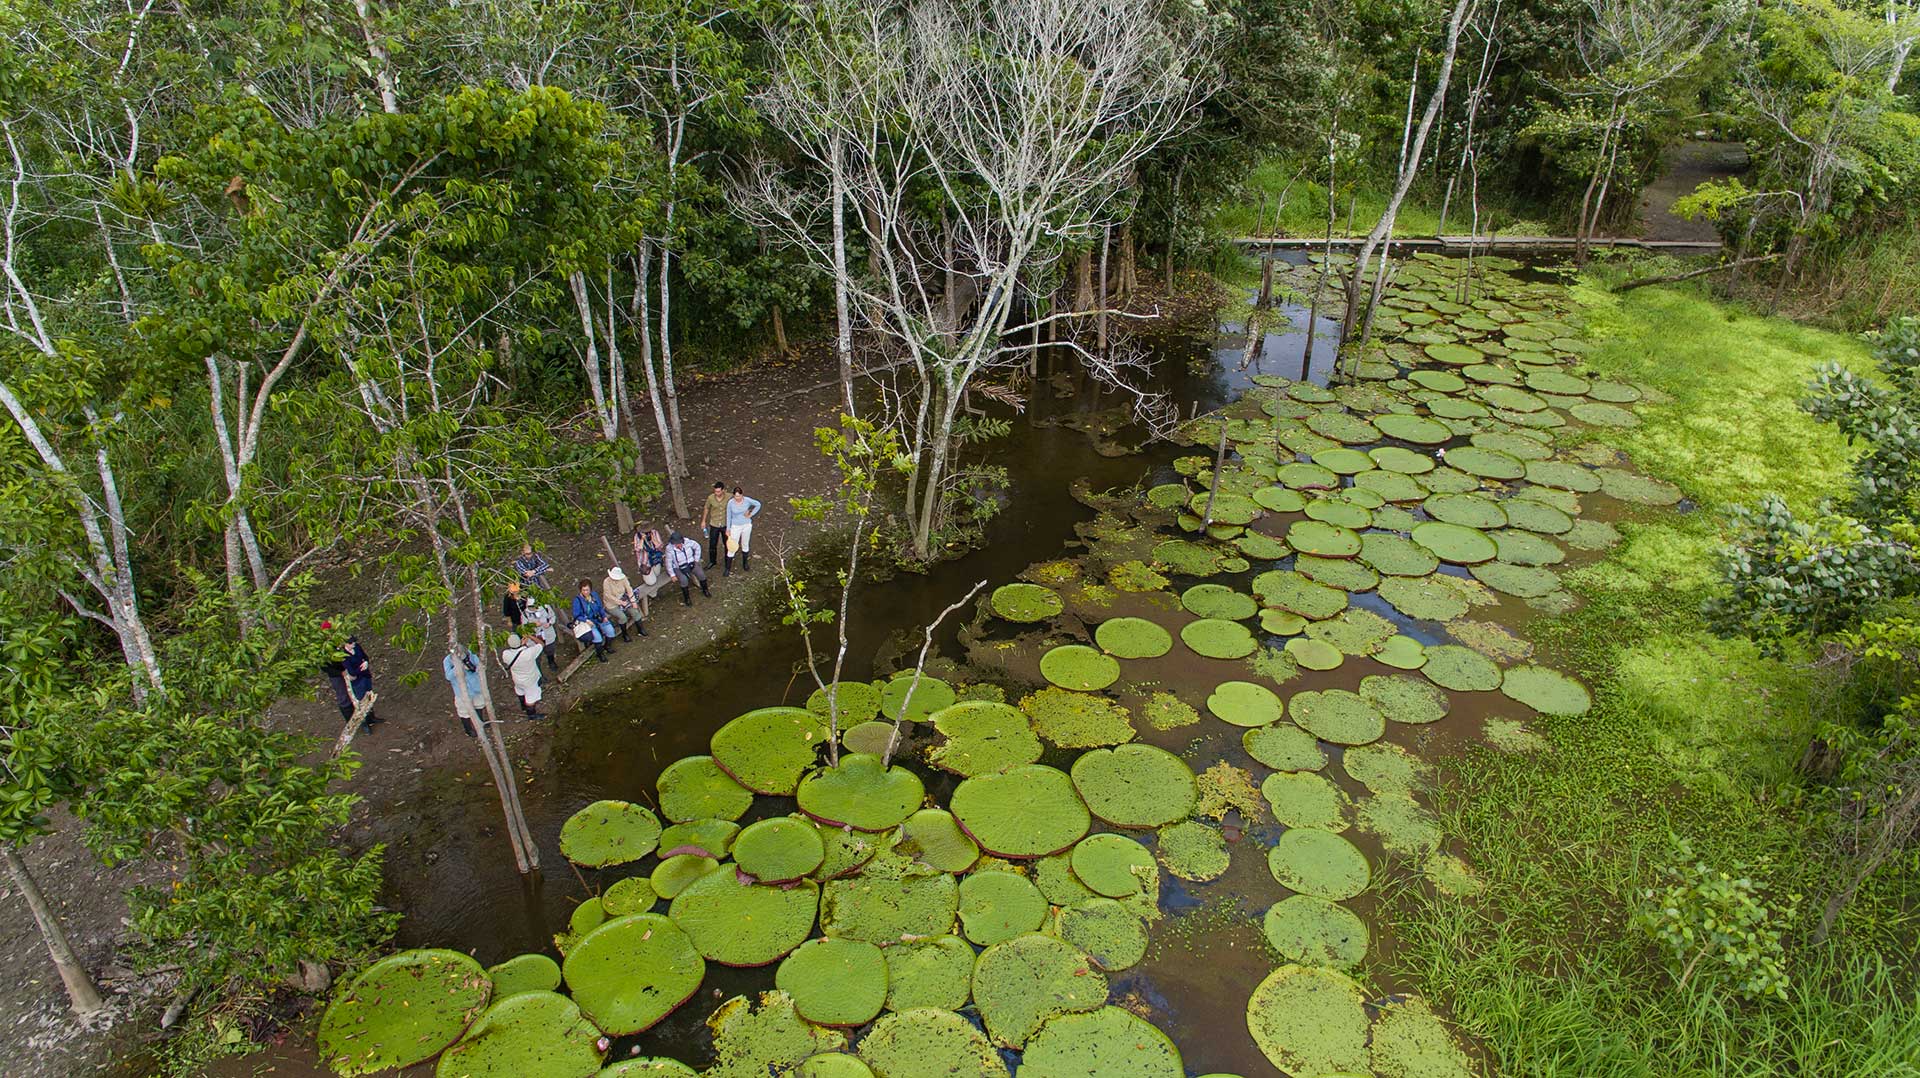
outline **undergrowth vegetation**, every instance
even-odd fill
[[[1615,298],[1590,282],[1580,290],[1599,346],[1590,363],[1606,377],[1646,383],[1673,398],[1612,439],[1645,471],[1678,482],[1695,504],[1620,523],[1626,539],[1607,559],[1568,575],[1582,609],[1531,627],[1547,661],[1580,671],[1597,690],[1595,710],[1577,719],[1538,719],[1551,750],[1522,756],[1478,749],[1443,766],[1443,821],[1487,885],[1466,900],[1402,890],[1387,913],[1402,937],[1398,971],[1450,1006],[1504,1075],[1920,1075],[1920,1006],[1914,988],[1916,864],[1893,863],[1866,883],[1824,942],[1814,943],[1821,905],[1834,889],[1841,855],[1817,792],[1801,777],[1800,758],[1845,685],[1805,644],[1767,652],[1751,641],[1713,636],[1700,611],[1716,582],[1715,559],[1728,537],[1726,510],[1774,491],[1799,510],[1847,493],[1850,454],[1841,439],[1797,406],[1819,363],[1833,359],[1864,370],[1865,350],[1851,339],[1724,309],[1687,291],[1646,289]],[[1758,905],[1759,933],[1732,933],[1732,958],[1686,967],[1646,925],[1674,909],[1647,896],[1698,864]],[[1787,979],[1778,994],[1755,999],[1742,964],[1779,960]],[[1764,938],[1779,930],[1783,953],[1764,955]]]

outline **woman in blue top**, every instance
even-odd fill
[[[469,648],[466,654],[457,667],[455,657],[450,653],[443,657],[443,671],[445,679],[453,690],[456,711],[468,736],[477,736],[475,721],[487,722],[479,655]],[[466,689],[464,694],[459,690],[462,683]]]
[[[734,554],[739,553],[743,572],[750,571],[750,540],[753,528],[753,519],[761,509],[761,502],[745,495],[741,486],[735,486],[726,507],[727,530],[725,575],[730,576]]]
[[[578,584],[578,592],[572,599],[571,609],[576,639],[590,640],[597,660],[606,663],[608,642],[616,632],[602,600],[594,590],[590,580],[581,579]]]

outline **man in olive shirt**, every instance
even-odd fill
[[[724,482],[716,482],[703,508],[700,523],[707,533],[707,554],[706,569],[716,566],[725,538],[729,498]]]

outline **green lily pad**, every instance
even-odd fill
[[[1448,464],[1471,475],[1487,479],[1514,480],[1524,476],[1527,463],[1502,451],[1469,445],[1448,451],[1446,458]]]
[[[664,857],[649,876],[649,884],[660,898],[672,900],[695,881],[720,868],[720,863],[716,858],[694,853],[688,853]]]
[[[888,993],[888,967],[880,948],[864,941],[830,938],[815,938],[798,947],[782,961],[775,975],[776,988],[792,997],[795,1009],[804,1020],[825,1026],[848,1027],[863,1025],[878,1016]]]
[[[750,824],[740,832],[731,850],[740,870],[764,883],[781,883],[797,879],[816,870],[824,859],[824,845],[817,828],[808,823],[789,817],[773,817]]]
[[[1332,832],[1346,830],[1351,803],[1347,795],[1326,777],[1311,771],[1299,772],[1277,772],[1264,779],[1261,789],[1277,821],[1290,828],[1311,828]]]
[[[1190,497],[1189,489],[1182,483],[1167,483],[1154,486],[1147,491],[1145,498],[1147,503],[1155,508],[1165,510],[1175,510],[1186,505]]]
[[[950,1010],[923,1007],[903,1010],[882,1017],[860,1041],[859,1054],[873,1069],[875,1074],[892,1078],[1007,1078],[1008,1070],[984,1035],[966,1019]]]
[[[1286,540],[1297,552],[1325,557],[1351,557],[1358,554],[1361,548],[1361,537],[1350,528],[1315,520],[1299,520],[1290,525]]]
[[[1398,414],[1376,416],[1375,425],[1388,437],[1420,445],[1442,445],[1454,437],[1453,431],[1442,422],[1428,417]]]
[[[1109,988],[1107,979],[1083,952],[1063,940],[1035,933],[998,943],[982,951],[974,968],[972,995],[990,1039],[1004,1047],[1019,1049],[1050,1019],[1059,1015],[1092,1010],[1105,1005]]]
[[[597,1078],[698,1078],[698,1073],[683,1063],[669,1058],[653,1057],[636,1057],[612,1063],[598,1073]]]
[[[1384,641],[1395,635],[1395,626],[1391,621],[1366,609],[1350,608],[1337,617],[1312,624],[1304,630],[1307,637],[1337,648],[1342,654],[1356,656],[1372,655]]]
[[[948,811],[937,809],[921,809],[913,814],[902,826],[900,834],[893,847],[896,851],[938,871],[956,873],[965,872],[978,861],[980,853],[978,846],[960,827],[956,819]]]
[[[1145,956],[1149,942],[1145,925],[1140,916],[1121,901],[1096,896],[1058,910],[1052,933],[1087,954],[1099,969],[1109,972],[1118,972],[1135,966]]]
[[[1392,471],[1377,470],[1357,476],[1353,489],[1372,491],[1386,501],[1395,502],[1411,502],[1420,500],[1428,494],[1426,488],[1411,476]]]
[[[1384,446],[1367,451],[1380,469],[1408,475],[1418,475],[1434,470],[1436,462],[1430,454],[1419,452],[1402,447]]]
[[[1552,455],[1552,448],[1520,432],[1482,432],[1472,435],[1470,441],[1476,447],[1499,451],[1524,461],[1544,460]]]
[[[1428,408],[1433,415],[1444,420],[1460,420],[1485,418],[1491,415],[1490,410],[1477,402],[1457,397],[1442,397],[1429,402]]]
[[[1344,654],[1334,645],[1318,639],[1296,637],[1287,641],[1284,650],[1301,668],[1317,671],[1328,671],[1338,668],[1344,661]]]
[[[1439,687],[1456,691],[1487,691],[1499,688],[1502,681],[1500,668],[1479,652],[1459,645],[1441,645],[1428,648],[1428,660],[1420,672]]]
[[[1086,834],[1092,818],[1067,773],[1037,763],[1013,767],[1001,773],[966,778],[954,791],[950,804],[952,812],[980,846],[995,856],[1021,858],[1037,857],[1066,850]]]
[[[551,992],[530,992],[513,995],[489,1008],[474,1024],[463,1039],[443,1053],[434,1071],[438,1078],[596,1078],[604,1059],[598,1031],[571,999]]]
[[[1435,520],[1484,530],[1502,527],[1508,523],[1508,514],[1500,504],[1488,498],[1475,494],[1434,494],[1422,502],[1422,509]]]
[[[881,715],[891,722],[903,718],[910,721],[925,721],[933,714],[953,704],[957,694],[947,682],[923,673],[916,682],[910,671],[887,682],[882,694]],[[913,686],[910,698],[908,686]]]
[[[1284,706],[1280,698],[1270,690],[1256,683],[1241,681],[1228,681],[1218,685],[1207,701],[1207,708],[1213,715],[1232,725],[1244,727],[1263,727],[1282,718]]]
[[[1491,560],[1497,555],[1497,549],[1492,539],[1478,529],[1436,521],[1419,523],[1412,531],[1412,540],[1443,561],[1463,565],[1469,565]]]
[[[1075,875],[1093,892],[1112,898],[1125,898],[1141,893],[1150,881],[1157,879],[1157,869],[1151,853],[1142,845],[1134,840],[1118,834],[1102,833],[1089,836],[1074,846],[1070,861]]]
[[[1214,524],[1243,526],[1260,517],[1260,506],[1251,498],[1244,494],[1230,492],[1223,489],[1213,493],[1211,520]],[[1195,494],[1189,506],[1196,516],[1206,512],[1207,493]]]
[[[891,722],[874,720],[864,722],[843,731],[840,738],[842,747],[849,752],[880,756],[888,754],[895,740],[895,725]],[[903,730],[901,735],[903,742],[906,735]]]
[[[874,1078],[874,1073],[868,1065],[857,1057],[839,1052],[811,1056],[803,1061],[794,1073],[795,1078]]]
[[[1222,555],[1210,546],[1185,540],[1176,539],[1164,542],[1155,547],[1152,556],[1155,562],[1175,572],[1197,576],[1208,576],[1218,572]]]
[[[583,935],[604,922],[608,916],[599,897],[589,897],[578,904],[569,916],[569,932],[575,936]]]
[[[1352,593],[1372,590],[1378,584],[1379,574],[1358,559],[1330,559],[1301,554],[1296,559],[1295,570],[1317,583]]]
[[[1510,386],[1519,385],[1523,380],[1521,375],[1513,369],[1489,364],[1475,364],[1462,370],[1462,375],[1475,383]]]
[[[1345,447],[1338,447],[1321,451],[1313,455],[1313,462],[1342,475],[1354,475],[1376,468],[1374,461],[1365,452]],[[1368,423],[1364,429],[1365,441],[1378,440],[1378,430]]]
[[[1558,590],[1559,576],[1551,569],[1493,561],[1472,566],[1470,571],[1475,578],[1496,591],[1521,598],[1537,598]]]
[[[1279,636],[1288,636],[1300,633],[1309,622],[1299,615],[1288,610],[1271,609],[1262,609],[1259,621],[1262,631]]]
[[[1573,418],[1590,425],[1615,428],[1637,427],[1642,420],[1628,407],[1609,403],[1589,402],[1575,405],[1568,409]]]
[[[1276,478],[1278,482],[1288,488],[1296,490],[1331,489],[1340,487],[1340,477],[1330,469],[1317,464],[1295,461],[1278,467]]]
[[[1509,527],[1525,531],[1553,535],[1563,534],[1573,527],[1573,517],[1560,509],[1536,500],[1524,498],[1513,498],[1506,503]]]
[[[955,935],[943,935],[929,939],[903,942],[883,949],[889,976],[887,1009],[902,1012],[923,1008],[956,1010],[966,1005],[970,998],[972,973],[976,957],[972,947]]]
[[[1284,486],[1271,486],[1255,490],[1251,496],[1255,502],[1265,509],[1275,512],[1299,512],[1305,507],[1305,499],[1299,492]]]
[[[1355,1074],[1369,1071],[1368,1020],[1364,1006],[1365,994],[1351,978],[1335,970],[1314,966],[1286,965],[1274,971],[1254,990],[1248,1004],[1248,1026],[1253,1039],[1274,1066],[1289,1075],[1317,1075]]]
[[[870,682],[846,681],[815,690],[808,698],[805,708],[825,726],[829,721],[837,720],[839,728],[844,729],[878,717],[881,701],[881,690]]]
[[[1258,575],[1252,582],[1253,590],[1266,605],[1283,609],[1312,620],[1321,620],[1335,616],[1348,606],[1348,595],[1340,589],[1317,583],[1292,570],[1269,570]]]
[[[1025,583],[1010,583],[999,587],[990,595],[989,604],[995,614],[1006,620],[1022,623],[1031,623],[1045,620],[1061,613],[1064,609],[1064,602],[1058,593],[1040,585]]]
[[[1426,724],[1436,722],[1445,717],[1449,709],[1449,699],[1446,693],[1427,681],[1404,675],[1371,675],[1362,679],[1359,686],[1359,694],[1377,708],[1391,721],[1407,724]]]
[[[1119,677],[1119,665],[1113,658],[1085,645],[1072,644],[1055,647],[1043,655],[1040,661],[1040,671],[1049,682],[1066,689],[1092,691],[1103,689],[1114,683]]]
[[[1254,617],[1258,609],[1258,605],[1251,596],[1243,594],[1223,585],[1203,582],[1188,589],[1182,596],[1182,605],[1190,612],[1201,618],[1213,618],[1229,620],[1240,620]]]
[[[1117,617],[1100,623],[1095,632],[1095,638],[1100,647],[1116,658],[1125,659],[1143,659],[1163,656],[1172,649],[1172,637],[1168,631],[1152,621],[1136,617]]]
[[[822,890],[820,920],[822,932],[829,937],[860,940],[885,947],[906,939],[951,934],[959,904],[957,881],[953,875],[934,871],[889,850],[876,855],[860,874],[827,882]]]
[[[876,835],[844,828],[824,826],[802,815],[797,817],[815,825],[822,838],[825,854],[822,864],[811,876],[817,881],[826,881],[846,876],[864,867],[880,850],[883,839]]]
[[[1032,864],[1032,879],[1051,905],[1065,907],[1097,896],[1072,873],[1070,853],[1062,853],[1037,859]]]
[[[1430,369],[1423,369],[1409,372],[1408,379],[1423,388],[1442,393],[1458,393],[1465,389],[1466,383],[1461,377],[1449,371]]]
[[[1575,716],[1586,713],[1591,708],[1591,697],[1584,686],[1563,674],[1545,667],[1527,665],[1512,667],[1505,672],[1500,688],[1505,695],[1543,714],[1566,716]]]
[[[1158,836],[1158,851],[1160,859],[1172,874],[1184,880],[1203,882],[1214,879],[1225,872],[1229,865],[1229,855],[1224,838],[1218,829],[1196,820],[1186,820],[1160,829]],[[1109,965],[1102,959],[1102,965],[1109,969],[1124,968]],[[1075,943],[1092,952],[1084,943]]]
[[[880,757],[852,752],[841,757],[838,765],[810,772],[799,784],[796,795],[799,808],[813,819],[832,826],[849,826],[857,830],[875,832],[898,826],[919,807],[924,797],[924,787],[918,776],[906,768],[884,765]],[[735,841],[736,855],[745,835]]]
[[[1372,1026],[1370,1056],[1372,1072],[1380,1078],[1474,1078],[1479,1072],[1457,1038],[1423,1000],[1415,997],[1383,1005]]]
[[[1374,532],[1364,536],[1360,560],[1381,574],[1398,577],[1425,577],[1437,569],[1440,561],[1432,552],[1405,537]]]
[[[1308,690],[1297,693],[1291,698],[1290,707],[1293,721],[1322,740],[1338,745],[1363,745],[1379,739],[1385,732],[1386,719],[1378,709],[1358,694],[1347,690],[1332,689],[1321,691]]]
[[[845,1036],[835,1030],[806,1022],[798,1013],[791,998],[782,991],[763,992],[755,1001],[739,995],[722,1004],[706,1021],[713,1034],[716,1061],[702,1073],[705,1078],[761,1078],[794,1070],[808,1057],[845,1048]]]
[[[1142,744],[1126,744],[1113,749],[1095,749],[1082,754],[1072,765],[1071,776],[1076,789],[1093,815],[1114,826],[1134,828],[1157,827],[1183,819],[1191,813],[1197,794],[1192,771],[1180,758],[1160,748]]]
[[[819,747],[825,743],[827,730],[815,715],[805,709],[790,707],[769,707],[752,710],[728,722],[711,737],[712,759],[739,784],[756,793],[788,797],[794,793],[802,774],[814,764]]]
[[[1460,493],[1469,492],[1479,489],[1481,483],[1479,479],[1451,466],[1441,466],[1423,476],[1421,481],[1432,493]]]
[[[1209,658],[1226,659],[1242,658],[1252,653],[1258,645],[1249,629],[1237,622],[1218,619],[1202,619],[1183,626],[1180,634],[1184,643],[1195,653]]]
[[[1420,577],[1391,577],[1383,579],[1378,590],[1380,596],[1396,609],[1411,618],[1434,621],[1449,621],[1464,615],[1470,606],[1461,592],[1444,577],[1435,576]]]
[[[1109,1006],[1090,1013],[1065,1015],[1051,1019],[1031,1038],[1019,1069],[1022,1078],[1077,1078],[1094,1075],[1134,1078],[1184,1078],[1185,1072],[1179,1051],[1170,1039],[1152,1024],[1123,1009]]]
[[[1277,770],[1317,770],[1326,765],[1327,757],[1312,734],[1290,723],[1276,723],[1272,725],[1246,731],[1242,739],[1243,749],[1256,761]]]
[[[1131,741],[1136,734],[1125,707],[1103,697],[1056,688],[1048,688],[1024,697],[1018,704],[1040,736],[1062,748],[1084,748],[1114,745]],[[1220,623],[1231,625],[1246,631],[1236,623]]]
[[[1408,795],[1425,780],[1429,767],[1421,760],[1397,745],[1379,743],[1351,748],[1342,755],[1342,766],[1346,773],[1374,793]]]
[[[1662,480],[1617,468],[1603,467],[1596,470],[1601,492],[1616,499],[1636,504],[1655,506],[1669,506],[1678,503],[1683,496],[1680,488]]]
[[[1530,462],[1527,466],[1525,478],[1531,483],[1581,493],[1600,490],[1601,480],[1593,470],[1569,462],[1545,460]]]
[[[1148,699],[1142,709],[1143,716],[1151,727],[1158,730],[1172,729],[1191,725],[1199,721],[1199,713],[1192,707],[1171,693],[1155,692]]]
[[[485,1009],[493,992],[493,982],[475,959],[459,952],[437,949],[417,949],[395,953],[372,964],[335,997],[322,1018],[318,1034],[318,1051],[337,1074],[368,1075],[429,1060],[456,1041]]]
[[[1300,965],[1345,969],[1358,965],[1365,957],[1370,937],[1364,921],[1350,910],[1333,902],[1309,895],[1294,894],[1271,906],[1263,917],[1262,928],[1267,940],[1284,959]]]
[[[1275,879],[1290,890],[1334,901],[1352,898],[1366,889],[1371,875],[1365,856],[1350,842],[1336,834],[1318,829],[1294,828],[1283,833],[1268,855],[1269,868]]]
[[[561,983],[561,971],[559,965],[549,956],[542,954],[523,954],[486,969],[493,986],[492,1001],[497,1001],[511,995],[531,991],[555,991]]]
[[[624,801],[602,800],[590,804],[572,815],[562,826],[559,843],[562,854],[571,862],[587,867],[599,868],[637,861],[654,851],[663,827],[659,819],[649,808]]]
[[[964,936],[976,944],[987,946],[1040,930],[1049,909],[1047,901],[1028,879],[1015,873],[1002,871],[982,871],[968,875],[960,881],[958,913]]]
[[[1576,520],[1564,537],[1567,545],[1576,549],[1592,551],[1601,551],[1609,549],[1621,541],[1621,535],[1613,525],[1603,521],[1588,519]]]
[[[1262,560],[1275,560],[1287,556],[1292,550],[1280,539],[1257,532],[1247,532],[1233,540],[1234,547],[1247,558]]]
[[[819,886],[810,880],[781,886],[746,883],[727,866],[694,879],[671,900],[670,915],[704,958],[727,966],[756,967],[777,961],[806,939],[812,930],[819,903]]]
[[[1016,765],[1036,762],[1041,757],[1042,747],[1025,714],[1013,706],[985,701],[970,701],[953,705],[934,714],[931,721],[944,740],[930,751],[928,758],[934,765],[964,776],[993,773]]]
[[[1365,444],[1377,441],[1380,436],[1378,430],[1365,419],[1346,411],[1323,411],[1306,418],[1305,425],[1313,432],[1334,441],[1347,444]],[[1331,468],[1332,464],[1319,460],[1319,453],[1314,455],[1315,462]]]
[[[1409,796],[1390,794],[1366,798],[1360,803],[1356,824],[1359,830],[1378,837],[1387,851],[1407,856],[1417,856],[1432,853],[1438,849],[1442,836],[1438,823],[1432,814]]]
[[[753,792],[742,786],[716,764],[711,756],[697,755],[676,760],[662,771],[657,783],[661,814],[675,823],[703,819],[736,820],[752,805]]]
[[[1462,344],[1431,344],[1426,346],[1425,351],[1428,356],[1438,362],[1452,366],[1465,366],[1481,362],[1484,356],[1479,350]]]
[[[616,881],[601,897],[603,909],[608,917],[623,917],[631,914],[647,912],[655,905],[659,897],[646,877],[637,876]]]
[[[1372,657],[1384,665],[1403,670],[1417,670],[1426,662],[1426,647],[1414,638],[1403,635],[1396,635],[1384,641]]]
[[[566,955],[564,970],[569,992],[584,1014],[601,1030],[616,1037],[645,1031],[667,1016],[697,993],[705,973],[705,963],[682,928],[667,917],[648,912],[611,919],[583,936]]]
[[[1507,528],[1490,534],[1495,542],[1499,561],[1520,566],[1543,566],[1557,564],[1565,560],[1565,551],[1552,541],[1539,534]],[[1546,506],[1537,507],[1552,512],[1558,512]],[[1537,503],[1516,502],[1515,505],[1528,505]]]

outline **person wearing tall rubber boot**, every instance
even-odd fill
[[[609,569],[608,575],[602,580],[601,595],[610,620],[619,626],[620,637],[623,642],[628,641],[628,629],[631,625],[641,637],[647,636],[638,595],[627,578],[622,567],[615,565]]]
[[[728,505],[728,496],[724,482],[716,481],[702,509],[700,523],[705,532],[707,547],[706,569],[711,569],[717,564],[725,539]]]
[[[753,528],[753,519],[761,509],[761,502],[745,495],[741,487],[735,486],[726,509],[727,526],[725,575],[730,577],[735,554],[740,557],[743,572],[750,571],[750,541]]]
[[[601,597],[594,591],[590,579],[581,579],[578,583],[578,591],[571,603],[571,615],[573,619],[573,630],[577,639],[591,643],[596,658],[603,663],[607,662],[608,646],[614,634],[614,628]]]
[[[669,574],[673,576],[681,588],[684,606],[691,606],[691,586],[697,580],[703,596],[711,597],[706,573],[701,564],[701,548],[698,541],[675,531],[670,535],[667,550],[666,564]]]

